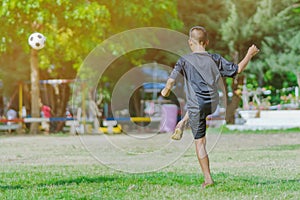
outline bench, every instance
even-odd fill
[[[19,124],[9,124],[11,125],[4,124],[0,124],[0,131],[7,132],[5,131],[11,132],[12,130],[16,130],[20,128],[21,128]]]

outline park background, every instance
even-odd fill
[[[187,34],[190,27],[198,24],[208,29],[210,42],[208,49],[211,52],[219,53],[228,59],[237,62],[244,56],[249,46],[254,43],[262,50],[251,62],[244,73],[235,81],[224,79],[228,96],[227,115],[226,120],[228,124],[233,123],[237,108],[245,108],[242,99],[243,85],[249,91],[258,93],[263,105],[254,105],[256,109],[299,109],[299,99],[297,99],[296,89],[300,84],[300,10],[298,1],[290,0],[271,0],[244,1],[225,0],[215,1],[211,0],[203,1],[153,1],[149,0],[135,1],[131,0],[93,1],[80,0],[75,2],[66,0],[48,1],[33,1],[1,0],[1,6],[0,77],[0,103],[1,115],[5,115],[10,104],[19,112],[18,97],[19,87],[22,83],[26,107],[30,108],[31,98],[40,98],[51,106],[54,117],[64,117],[72,94],[72,89],[69,84],[45,85],[41,89],[40,97],[31,97],[30,84],[30,49],[27,40],[32,32],[42,32],[47,38],[45,48],[39,51],[39,80],[59,79],[70,80],[75,78],[82,63],[88,54],[99,44],[115,34],[131,29],[145,27],[163,27]],[[171,198],[176,196],[176,188],[184,198],[189,198],[188,194],[182,194],[190,189],[191,197],[197,197],[197,180],[200,185],[196,164],[185,169],[180,163],[175,170],[170,169],[157,173],[131,176],[126,174],[116,174],[107,169],[97,168],[94,162],[76,164],[53,162],[46,166],[36,157],[26,157],[21,151],[10,153],[9,148],[29,139],[23,136],[12,139],[6,135],[1,137],[2,167],[1,195],[8,198],[36,198],[41,196],[53,198],[75,198],[71,191],[83,191],[78,197],[89,199],[113,195],[117,198],[120,190],[119,198],[131,198],[125,195],[128,190],[134,198]],[[299,161],[299,130],[291,130],[267,131],[256,137],[267,140],[263,134],[271,134],[274,141],[279,137],[288,138],[271,143],[251,145],[235,149],[231,147],[216,152],[215,162],[223,156],[222,151],[233,151],[233,156],[219,162],[220,166],[226,161],[236,160],[241,162],[231,168],[225,164],[225,172],[221,172],[224,168],[215,165],[215,176],[222,182],[228,181],[230,185],[220,184],[214,189],[220,191],[220,196],[213,196],[218,199],[224,196],[251,199],[296,199],[299,188],[299,171],[295,167]],[[173,67],[178,57],[155,49],[144,50],[127,53],[113,63],[99,82],[99,91],[103,96],[103,103],[109,103],[114,85],[121,75],[132,68],[154,60]],[[243,151],[250,149],[255,152],[251,159],[263,159],[263,164],[258,167],[258,171],[252,171],[243,165]],[[282,166],[281,159],[286,156],[287,166]],[[203,198],[209,198],[209,192],[202,192]],[[30,164],[36,158],[37,164],[31,169]],[[93,169],[97,175],[89,173],[84,169]],[[251,138],[258,133],[254,132],[246,133]],[[235,136],[245,132],[233,132],[231,136]],[[103,186],[101,190],[96,189],[96,184]],[[193,157],[190,151],[185,157]],[[62,150],[55,155],[60,158]],[[252,168],[256,163],[247,163]],[[52,175],[42,177],[50,171]],[[80,148],[76,142],[73,148]],[[72,155],[72,149],[65,155]],[[66,135],[57,135],[65,139]],[[161,189],[154,192],[151,197],[151,191]],[[260,157],[262,152],[265,157]],[[253,173],[258,176],[253,178]],[[35,151],[39,149],[37,144]]]

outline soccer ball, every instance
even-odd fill
[[[36,32],[32,34],[31,34],[28,39],[28,42],[31,47],[36,50],[38,50],[42,49],[45,45],[46,38],[45,37],[43,34]]]

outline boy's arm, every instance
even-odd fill
[[[161,91],[161,95],[164,97],[170,96],[169,95],[171,90],[175,83],[175,80],[171,78],[169,78],[166,83],[165,88]]]
[[[170,96],[169,95],[175,83],[175,81],[177,77],[180,73],[182,70],[183,65],[184,67],[184,62],[182,58],[180,59],[179,59],[175,65],[175,66],[170,75],[163,90],[162,89],[161,94],[164,97]]]
[[[241,73],[246,67],[249,62],[252,58],[254,56],[259,52],[259,50],[255,45],[251,45],[253,46],[249,47],[248,51],[244,58],[242,60],[238,65],[238,73]]]

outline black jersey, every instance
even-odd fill
[[[234,77],[237,73],[238,69],[238,65],[228,61],[218,54],[212,54],[205,52],[201,53],[191,53],[184,56],[179,59],[176,64],[169,78],[175,79],[181,73],[185,78],[185,88],[186,92],[187,104],[188,108],[194,108],[202,110],[204,104],[212,104],[217,105],[219,101],[218,88],[218,82],[221,77]]]

